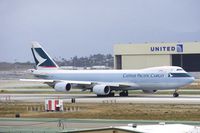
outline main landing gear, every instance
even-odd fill
[[[107,95],[110,97],[114,97],[115,95],[115,93],[113,92],[111,92]]]
[[[179,93],[176,91],[178,91],[177,88],[173,94],[173,97],[179,97]]]
[[[126,90],[121,92],[120,91],[119,96],[128,96],[128,91]]]
[[[97,93],[97,97],[114,97],[115,95],[115,93],[113,92],[108,93],[110,94],[104,95],[98,95]],[[125,91],[121,91],[119,94],[120,97],[127,97],[128,95],[128,90],[123,90]]]
[[[98,95],[97,93],[97,97],[114,97],[115,95],[115,93],[113,92],[111,92],[107,95]]]

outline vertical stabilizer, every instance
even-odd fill
[[[32,48],[31,48],[33,55],[36,65],[36,69],[43,69],[47,68],[50,69],[55,68],[53,69],[57,68],[55,69],[59,68],[58,66],[53,60],[42,47],[38,42],[32,42]]]

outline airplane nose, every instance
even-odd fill
[[[193,77],[190,78],[190,83],[194,82],[195,78]]]

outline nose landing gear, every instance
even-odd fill
[[[173,97],[179,97],[179,93],[176,91],[178,91],[177,88],[173,94]]]

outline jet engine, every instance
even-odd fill
[[[70,83],[61,82],[57,82],[59,83],[56,83],[54,87],[55,91],[60,92],[65,92],[70,91],[71,87],[72,87]]]
[[[148,94],[152,94],[158,91],[156,90],[143,90],[143,92]]]
[[[105,85],[95,85],[93,88],[93,92],[97,94],[98,95],[108,95],[110,92],[110,87]]]

